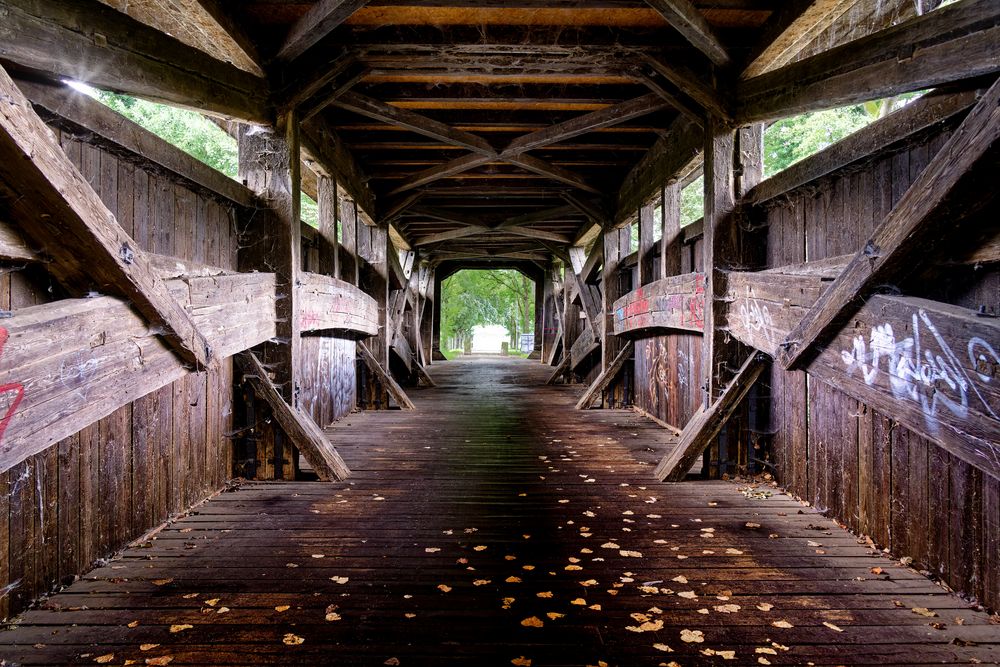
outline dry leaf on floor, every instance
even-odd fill
[[[290,607],[290,605],[279,605],[274,607],[275,611],[279,612],[283,612],[287,611]]]
[[[587,580],[581,581],[578,583],[582,586],[587,587],[596,586],[599,582],[593,579],[589,579]]]
[[[451,591],[453,589],[449,586],[444,584],[440,584],[436,588],[442,592],[447,593]]]
[[[522,581],[519,577],[515,576],[510,576],[504,581],[507,583],[521,583]]]
[[[115,654],[113,653],[102,655],[94,658],[94,662],[101,664],[107,664],[111,662],[115,659]]]
[[[299,636],[292,633],[286,633],[283,638],[283,643],[286,645],[300,645],[304,643],[304,638]]]
[[[205,600],[205,604],[210,607],[214,607],[220,600],[220,598],[215,598],[213,599]]]
[[[491,580],[487,579],[477,579],[473,581],[473,585],[478,587],[479,586],[487,585],[487,584],[491,583]]]
[[[400,663],[399,659],[394,657],[389,657],[383,664],[389,667],[399,667]]]
[[[152,583],[157,586],[163,586],[173,582],[173,578],[166,578],[162,579],[157,579],[151,580],[151,584]]]
[[[731,604],[727,604],[723,605],[718,605],[713,607],[716,612],[723,613],[735,613],[739,611],[741,607],[739,605]]]
[[[607,542],[603,544],[602,543],[601,547],[607,549],[612,549],[616,550],[621,548],[619,545],[613,542]]]
[[[149,651],[161,645],[157,643],[147,643],[140,645],[140,651]]]
[[[588,609],[595,611],[601,611],[603,607],[599,604],[593,604],[588,607]]]
[[[676,593],[678,596],[687,599],[697,599],[697,594],[693,591],[684,591]]]
[[[416,614],[414,613],[406,613],[405,612],[404,617],[408,619],[412,619],[416,617]]]
[[[844,630],[836,625],[832,623],[828,622],[823,622],[823,625],[830,629],[835,631],[838,632],[844,632]]]
[[[525,658],[524,656],[520,656],[511,660],[511,664],[517,667],[531,667],[532,663],[530,659]]]
[[[504,597],[502,607],[504,609],[509,609],[515,601],[515,597]]]
[[[704,633],[699,630],[693,630],[683,629],[680,634],[681,640],[687,643],[704,643]]]
[[[568,565],[563,568],[567,571],[580,571],[584,568],[578,565]]]
[[[633,632],[640,633],[645,632],[658,631],[662,629],[664,625],[663,621],[659,619],[647,621],[638,626],[626,626],[626,630]]]
[[[786,620],[779,620],[771,623],[771,625],[777,628],[787,629],[795,627],[791,623]]]
[[[586,606],[587,604],[586,600],[582,598],[577,598],[571,601],[570,600],[570,604],[580,606]]]
[[[662,643],[653,644],[653,648],[659,651],[664,652],[673,652],[673,649],[667,645]]]
[[[757,609],[764,612],[768,612],[774,608],[774,605],[770,603],[761,603],[756,606]]]
[[[425,553],[436,553],[441,551],[441,549],[436,547],[429,547],[425,548]]]
[[[542,620],[535,616],[534,616],[521,620],[521,625],[525,627],[529,627],[540,628],[544,626],[544,624]]]
[[[619,552],[622,557],[627,557],[642,558],[642,553],[637,551],[626,550],[622,550]]]
[[[565,616],[564,614],[556,612],[549,612],[545,615],[551,620],[556,620]]]
[[[679,583],[684,584],[688,583],[688,582],[687,578],[683,575],[679,575],[670,580]]]
[[[330,580],[336,583],[341,585],[345,584],[349,581],[348,577],[335,576],[330,578]]]
[[[325,613],[325,620],[330,622],[342,620],[342,618],[338,612],[337,614],[338,605],[332,604],[326,608]]]
[[[540,598],[544,598],[548,599],[553,597],[553,593],[550,591],[542,591],[544,592],[540,592],[536,593],[536,596]]]
[[[150,666],[157,667],[164,667],[170,664],[173,660],[173,656],[162,656],[154,658],[148,658],[145,660],[145,664]]]
[[[914,613],[926,617],[937,617],[938,615],[937,613],[926,608],[919,607],[915,607],[910,610]]]
[[[188,629],[191,629],[193,626],[189,624],[175,624],[170,626],[170,633],[176,633],[181,632]]]
[[[484,545],[478,545],[474,547],[474,551],[480,552],[486,550],[488,547]]]

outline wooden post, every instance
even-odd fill
[[[319,272],[339,278],[340,272],[339,244],[337,236],[338,215],[337,196],[337,185],[336,180],[327,176],[320,176],[318,180],[318,211],[320,244],[319,253]]]
[[[654,236],[654,215],[657,202],[655,200],[640,207],[638,218],[638,281],[640,286],[649,284],[657,279],[654,253],[655,249]]]
[[[346,196],[341,196],[338,208],[340,212],[339,221],[341,228],[342,247],[344,251],[340,267],[341,274],[336,277],[355,285],[359,285],[359,270],[357,236],[357,223],[356,204]]]
[[[441,304],[441,282],[437,277],[433,277],[433,299],[431,304],[432,314],[432,329],[430,337],[431,345],[431,357],[432,361],[445,361],[446,359],[442,353],[440,348]]]
[[[661,278],[681,274],[681,228],[680,223],[681,213],[680,182],[673,181],[662,188],[661,220],[662,226],[661,251]]]
[[[383,227],[369,226],[359,220],[357,227],[358,255],[362,268],[360,272],[360,287],[377,301],[379,313],[379,333],[367,341],[365,345],[379,365],[388,372],[389,366],[389,326],[388,309],[389,287],[389,261],[388,257],[389,245],[387,229]],[[387,406],[387,389],[380,381],[377,388],[374,383],[367,388],[367,398],[378,406]]]
[[[256,356],[271,374],[274,388],[283,400],[296,412],[300,367],[300,323],[296,287],[302,269],[300,213],[300,164],[297,119],[293,112],[279,118],[276,129],[241,125],[238,134],[239,160],[239,176],[247,186],[258,194],[268,207],[266,212],[256,212],[247,229],[239,251],[238,259],[240,271],[275,272],[276,322],[274,339],[255,348]],[[278,449],[286,439],[275,433],[275,438],[265,437],[258,444],[257,461],[267,461],[283,457]],[[291,465],[281,471],[284,479],[295,479],[298,467],[298,455],[294,450],[289,458]]]
[[[547,287],[551,289],[549,276],[547,271],[533,280],[534,288],[534,327],[533,348],[528,358],[534,360],[540,360],[543,358],[542,353],[544,333],[545,313],[545,291]]]
[[[621,262],[630,252],[630,232],[628,227],[606,229],[603,235],[604,258],[602,272],[602,366],[602,373],[607,371],[614,363],[623,345],[614,334],[614,302],[629,291],[631,287],[626,273],[620,270]],[[619,388],[615,383],[610,383],[605,393],[605,407],[615,407],[624,402],[624,397],[620,395]]]
[[[433,365],[433,320],[435,275],[435,269],[429,265],[424,269],[422,265],[422,269],[427,271],[423,279],[425,283],[422,288],[421,293],[422,300],[420,321],[422,354],[424,365]]]

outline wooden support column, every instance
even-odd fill
[[[274,383],[281,396],[293,407],[297,407],[298,375],[300,364],[300,321],[295,288],[302,270],[300,212],[300,165],[297,120],[292,112],[280,118],[276,130],[255,126],[241,125],[238,135],[240,177],[249,188],[257,193],[269,208],[266,215],[257,214],[254,219],[262,221],[248,230],[249,236],[241,246],[239,262],[242,271],[257,270],[276,273],[276,341],[264,344],[258,355],[265,368],[272,373]]]
[[[383,227],[370,226],[359,220],[357,226],[358,255],[361,265],[359,286],[377,302],[379,311],[379,333],[367,341],[365,345],[379,365],[388,372],[389,366],[390,327],[388,302],[389,298],[389,245],[387,229]],[[365,399],[369,406],[388,407],[386,392],[388,388],[380,381],[376,383],[369,383],[365,390]]]
[[[420,337],[422,362],[425,366],[433,364],[433,314],[435,275],[435,269],[429,265],[421,265],[422,278],[420,294],[421,298],[420,313]]]
[[[665,185],[662,191],[661,219],[662,227],[661,250],[661,279],[681,273],[681,243],[682,242],[680,221],[681,216],[680,201],[680,184],[677,180]]]
[[[545,291],[547,286],[551,290],[549,272],[545,271],[541,277],[533,281],[534,287],[534,326],[533,349],[527,359],[538,360],[543,359],[542,353],[544,333],[545,317]]]
[[[432,317],[432,328],[430,337],[431,345],[431,357],[432,361],[445,361],[447,360],[441,351],[440,346],[441,308],[441,281],[436,277],[432,279],[433,285],[433,297],[431,305]]]
[[[318,180],[318,214],[320,246],[319,251],[319,272],[338,278],[340,274],[340,252],[337,234],[338,217],[337,194],[337,185],[336,180],[327,176],[320,176]]]
[[[640,207],[638,218],[638,281],[640,286],[649,284],[657,279],[654,253],[655,253],[654,231],[655,219],[655,210],[657,202],[655,200]]]
[[[357,236],[357,222],[356,205],[352,200],[338,192],[340,196],[338,205],[343,253],[340,253],[340,269],[341,273],[338,278],[355,285],[359,285],[359,270]]]
[[[602,373],[612,367],[625,342],[618,340],[614,333],[614,302],[631,290],[629,274],[621,270],[621,262],[630,252],[630,232],[628,227],[606,229],[603,235],[604,260],[601,274],[602,278]],[[613,382],[608,385],[603,402],[605,407],[618,407],[625,402],[620,386]]]

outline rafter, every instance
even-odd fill
[[[357,11],[367,5],[370,0],[320,0],[309,9],[293,26],[276,55],[277,60],[286,62],[291,61],[300,56],[308,49],[323,39]]]
[[[666,63],[658,57],[648,54],[643,54],[644,61],[658,73],[710,113],[725,120],[732,120],[732,114],[723,98],[715,88],[702,82],[702,78],[682,65]]]
[[[582,177],[573,172],[526,153],[520,155],[504,158],[510,163],[529,171],[595,194],[600,194],[600,190],[586,182]]]
[[[703,53],[716,65],[724,66],[730,63],[730,57],[705,19],[688,0],[645,0],[647,4],[655,10],[676,30],[696,48]]]

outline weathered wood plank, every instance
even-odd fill
[[[699,272],[667,277],[633,291],[614,302],[614,334],[633,337],[645,337],[658,334],[666,330],[686,330],[700,333],[704,332],[706,275]]]
[[[689,0],[645,0],[647,4],[655,10],[676,30],[696,48],[703,53],[716,65],[725,66],[729,64],[730,57],[709,24]]]
[[[53,135],[5,71],[0,68],[0,96],[8,102],[0,106],[0,151],[5,157],[0,163],[3,188],[12,195],[9,207],[22,231],[55,260],[48,269],[70,291],[79,294],[109,288],[127,297],[149,321],[162,329],[164,338],[183,360],[204,366],[210,362],[212,355],[207,343],[188,315],[168,294],[163,284],[152,270],[145,254],[122,228],[94,190],[70,161]]]
[[[277,58],[282,61],[292,61],[328,35],[357,11],[368,4],[369,0],[322,0],[315,4],[293,25],[277,53]]]
[[[357,287],[329,276],[307,272],[302,272],[297,290],[300,302],[299,313],[301,331],[339,330],[348,331],[361,336],[372,336],[378,334],[379,320],[376,301]]]
[[[634,341],[628,341],[608,366],[600,374],[586,390],[576,404],[575,409],[580,410],[589,408],[595,399],[599,398],[602,392],[608,388],[622,370],[626,362],[632,355],[634,348]]]
[[[386,390],[403,410],[414,410],[415,407],[402,388],[386,370],[364,343],[360,342],[357,345],[359,355],[373,375],[375,375]]]
[[[587,325],[573,343],[570,350],[570,366],[571,370],[575,370],[595,351],[601,347],[600,338],[595,333],[595,328]]]
[[[860,298],[864,298],[873,286],[894,280],[899,273],[912,269],[914,257],[926,251],[925,245],[939,225],[953,220],[960,211],[961,206],[952,206],[946,216],[942,212],[949,196],[976,163],[1000,136],[1000,80],[989,90],[909,188],[903,197],[882,222],[830,289],[826,290],[806,317],[796,325],[775,358],[786,369],[790,368],[827,334]]]
[[[739,123],[767,120],[846,105],[932,87],[940,84],[992,73],[1000,69],[1000,12],[993,0],[966,0],[910,20],[898,25],[742,82],[737,87],[737,119]]]
[[[917,298],[876,295],[870,298],[806,368],[808,373],[891,416],[902,424],[937,443],[953,455],[1000,479],[1000,409],[1000,394],[993,384],[1000,370],[996,341],[1000,340],[1000,325],[995,318],[984,318],[967,309]],[[778,353],[787,334],[810,309],[830,283],[817,276],[771,273],[735,273],[730,274],[728,334],[770,355]]]
[[[266,400],[275,418],[291,442],[305,457],[321,480],[325,481],[342,480],[349,476],[350,471],[330,441],[309,415],[287,403],[272,382],[265,368],[252,352],[242,352],[235,357],[245,379],[252,385],[256,394]]]
[[[0,27],[0,57],[59,78],[71,78],[102,88],[170,104],[185,106],[214,114],[256,122],[270,122],[271,114],[267,106],[267,86],[264,79],[213,58],[205,53],[94,0],[68,0],[56,3],[43,0],[12,0],[6,2],[4,19]]]
[[[661,481],[682,481],[692,466],[719,433],[762,372],[766,363],[764,355],[755,351],[745,361],[733,379],[726,387],[719,398],[708,407],[702,407],[686,426],[676,447],[660,461],[653,474]]]
[[[0,361],[0,385],[6,413],[0,419],[0,469],[5,470],[136,399],[185,376],[190,370],[159,340],[155,331],[122,300],[109,296],[87,299],[72,299],[15,310],[0,332],[2,357]],[[218,357],[223,358],[274,337],[274,274],[245,274],[172,280],[168,284],[171,296],[184,306]]]

